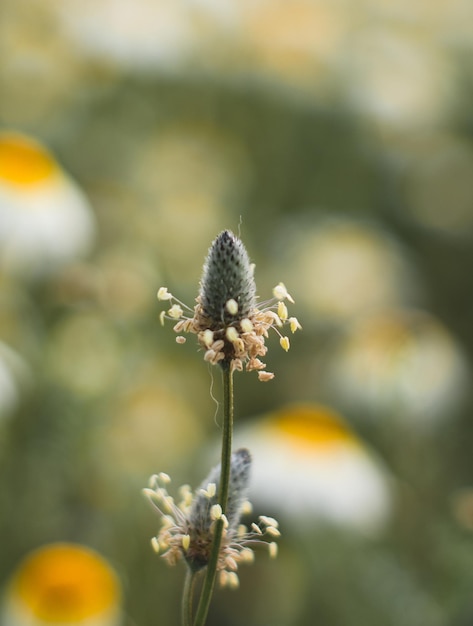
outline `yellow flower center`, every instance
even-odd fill
[[[39,549],[29,556],[20,568],[13,583],[14,589],[26,606],[36,618],[47,623],[67,624],[81,621],[99,614],[118,605],[120,598],[120,592],[118,582],[114,573],[105,561],[97,553],[83,547],[69,544],[56,544]]]
[[[328,448],[339,443],[347,444],[357,444],[356,438],[344,424],[340,417],[335,412],[328,408],[320,405],[293,405],[277,413],[274,423],[278,431],[290,439],[299,446],[320,449]]]
[[[58,169],[51,155],[38,143],[22,135],[13,133],[4,133],[0,135],[0,179],[14,185],[21,186],[33,185],[49,178]]]

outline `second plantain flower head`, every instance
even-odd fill
[[[226,230],[217,236],[210,248],[204,265],[199,294],[194,309],[188,307],[173,296],[164,286],[158,290],[158,300],[170,301],[171,307],[160,314],[161,323],[167,318],[177,321],[173,330],[178,333],[192,332],[197,335],[198,342],[205,351],[204,359],[211,363],[229,367],[234,370],[258,371],[259,380],[266,381],[272,379],[275,374],[265,371],[266,365],[260,358],[266,356],[267,348],[265,342],[271,327],[279,334],[281,347],[287,351],[290,345],[288,337],[283,335],[279,329],[288,324],[293,333],[301,327],[297,319],[289,316],[285,301],[294,302],[282,282],[273,289],[273,299],[257,305],[254,270],[242,241],[231,232]],[[175,340],[179,343],[185,343],[185,337],[179,334]]]

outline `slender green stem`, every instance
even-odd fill
[[[225,362],[225,364],[222,368],[223,374],[223,392],[224,414],[221,457],[221,471],[219,493],[219,503],[222,508],[222,511],[225,515],[227,507],[230,476],[233,432],[233,374],[229,363]]]
[[[182,626],[192,626],[192,612],[194,588],[195,584],[196,577],[196,573],[189,568],[188,567],[186,574],[183,593],[182,604]]]
[[[227,508],[230,474],[233,431],[233,373],[229,362],[224,361],[222,365],[224,398],[223,402],[224,412],[221,459],[221,470],[218,500],[224,514]],[[214,539],[210,557],[194,622],[194,626],[204,626],[207,616],[215,583],[219,556],[224,524],[223,519],[218,519],[215,524]]]

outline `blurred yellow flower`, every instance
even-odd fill
[[[97,553],[90,549],[80,545],[65,543],[57,543],[44,546],[26,556],[14,573],[7,588],[2,623],[9,626],[44,626],[48,625],[63,626],[118,626],[120,622],[121,588],[116,574],[107,562]]]
[[[338,414],[328,407],[315,404],[294,404],[269,414],[241,429],[236,436],[236,442],[246,441],[252,452],[254,461],[252,479],[250,485],[250,499],[258,506],[262,506],[300,527],[309,528],[318,523],[327,523],[367,533],[378,531],[389,518],[392,496],[387,472],[376,458],[344,422]]]
[[[1,132],[0,137],[0,263],[9,271],[38,275],[44,274],[69,261],[88,252],[94,239],[95,231],[95,220],[87,200],[79,188],[63,170],[48,150],[33,138],[15,132]]]

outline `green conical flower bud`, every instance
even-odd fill
[[[233,322],[249,317],[255,306],[256,288],[251,264],[245,247],[241,240],[230,231],[226,230],[217,236],[210,248],[205,262],[201,284],[200,297],[203,313],[210,321],[209,327],[214,330],[227,326]]]
[[[184,555],[191,568],[196,571],[207,565],[209,556],[212,536],[211,529],[213,522],[212,512],[217,504],[221,468],[219,463],[210,472],[197,491],[189,515],[189,532],[191,545],[200,547],[196,549],[191,549]],[[242,447],[232,454],[230,468],[230,477],[226,515],[229,530],[236,530],[240,522],[243,506],[247,499],[252,458],[249,451]]]

